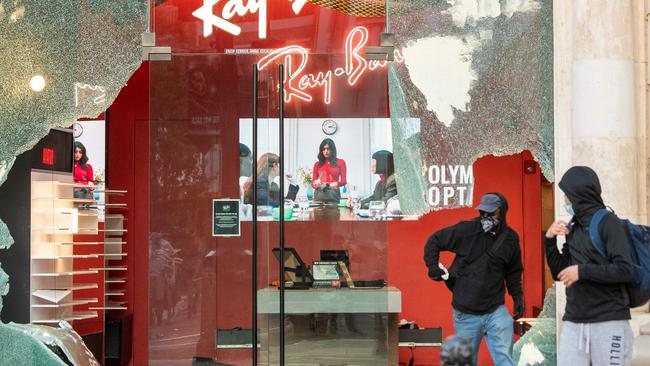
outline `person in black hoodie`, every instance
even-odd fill
[[[518,234],[507,225],[506,218],[508,207],[507,199],[499,193],[489,193],[482,196],[477,208],[481,216],[468,221],[463,221],[434,233],[427,241],[424,252],[424,259],[427,266],[429,277],[435,281],[442,281],[447,275],[439,263],[439,252],[448,251],[455,253],[455,258],[449,270],[446,282],[453,294],[452,302],[455,334],[467,339],[471,342],[473,351],[473,365],[477,365],[479,347],[484,334],[495,365],[512,365],[513,327],[513,319],[504,305],[506,288],[514,300],[515,319],[523,316],[525,310],[523,296],[521,276],[523,269]]]
[[[550,226],[545,236],[545,247],[548,264],[555,279],[563,282],[566,287],[567,301],[560,341],[558,365],[582,366],[597,365],[630,365],[634,338],[629,322],[630,314],[626,283],[633,279],[632,255],[629,248],[627,232],[623,222],[612,213],[606,214],[598,227],[598,231],[606,246],[606,255],[600,254],[589,237],[589,228],[594,212],[605,207],[601,195],[601,187],[597,174],[588,167],[577,166],[569,169],[560,180],[559,187],[565,194],[565,209],[572,217],[569,223],[557,221]],[[556,240],[557,235],[566,235],[566,242],[560,252]]]

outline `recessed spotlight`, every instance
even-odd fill
[[[31,78],[31,79],[29,83],[31,88],[33,91],[38,92],[42,91],[45,87],[46,82],[45,81],[44,77],[40,75],[36,75]]]

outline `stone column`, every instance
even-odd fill
[[[621,216],[640,222],[644,218],[645,205],[639,194],[639,179],[640,165],[637,132],[637,95],[636,80],[644,76],[639,74],[642,69],[635,67],[635,28],[633,3],[643,3],[631,0],[573,0],[573,49],[571,94],[572,98],[571,133],[571,165],[588,165],[596,171],[601,179],[604,200]]]
[[[646,129],[648,125],[646,83],[647,71],[645,1],[631,0],[554,0],[554,21],[555,175],[557,182],[570,166],[585,165],[592,167],[600,177],[605,203],[613,208],[618,215],[639,223],[647,223],[648,199],[648,151]],[[564,195],[556,185],[556,218],[567,220],[568,216],[562,208]],[[557,314],[559,319],[564,312],[564,288],[558,288]]]

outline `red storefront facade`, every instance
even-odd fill
[[[258,118],[273,120],[278,118],[278,62],[285,64],[285,119],[340,119],[338,135],[346,134],[345,119],[390,119],[387,63],[367,61],[362,57],[365,45],[378,45],[387,20],[383,17],[362,17],[307,2],[296,12],[298,1],[256,2],[267,6],[265,18],[260,11],[227,17],[228,9],[236,14],[238,1],[213,2],[212,12],[231,25],[223,25],[239,35],[211,26],[207,37],[204,21],[196,17],[198,9],[208,10],[210,1],[168,0],[152,8],[152,27],[158,46],[171,46],[171,61],[148,61],[139,68],[107,112],[109,184],[134,192],[127,197],[128,261],[126,299],[132,307],[114,317],[133,315],[132,365],[187,364],[198,356],[229,364],[244,365],[252,363],[251,348],[217,348],[216,331],[252,327],[252,223],[242,222],[241,237],[213,237],[211,233],[212,199],[239,197],[237,151],[243,121],[252,118],[253,64],[260,63]],[[383,279],[401,292],[401,311],[397,316],[428,328],[441,327],[444,337],[453,334],[451,295],[444,285],[429,280],[422,258],[425,239],[436,230],[476,215],[472,207],[432,211],[415,220],[377,221],[343,220],[338,216],[284,223],[286,247],[295,247],[306,262],[317,261],[320,249],[349,250],[351,270],[360,278]],[[528,317],[543,304],[542,208],[543,178],[531,155],[528,151],[504,157],[485,156],[474,163],[474,198],[491,191],[501,191],[510,201],[508,222],[519,234],[525,271],[523,281]],[[259,222],[258,227],[257,287],[262,290],[278,279],[278,264],[270,250],[279,245],[280,222]],[[156,273],[154,253],[162,238],[173,245],[179,263],[171,280]],[[415,349],[416,363],[436,364],[439,360],[437,347]],[[399,350],[399,362],[407,362],[411,354],[407,347]],[[275,355],[271,345],[261,345],[260,353]],[[491,361],[485,346],[479,359],[483,364]],[[259,136],[258,142],[270,147],[270,136]],[[507,307],[512,309],[512,301],[507,297]]]

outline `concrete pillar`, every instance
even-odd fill
[[[640,223],[648,223],[647,213],[650,202],[647,190],[649,157],[647,134],[648,120],[646,108],[648,100],[647,92],[646,1],[630,0],[554,0],[554,78],[555,172],[557,182],[567,169],[575,165],[586,165],[592,167],[600,177],[605,203],[613,208],[619,216]],[[568,216],[563,209],[563,193],[556,185],[556,218],[567,220]],[[563,315],[565,301],[563,288],[559,286],[557,294],[557,308],[558,320]]]
[[[639,222],[642,218],[645,206],[639,196],[639,165],[637,129],[637,93],[636,82],[640,69],[635,68],[635,35],[633,3],[641,3],[633,0],[573,0],[573,49],[571,93],[572,97],[571,134],[571,165],[588,165],[596,171],[601,179],[604,200],[621,216]]]

